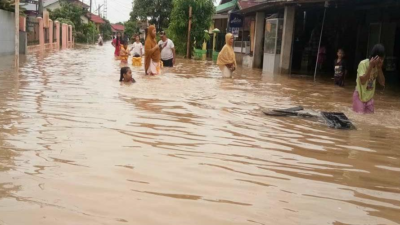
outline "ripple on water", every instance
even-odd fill
[[[221,79],[218,67],[212,63],[179,59],[175,68],[165,68],[163,76],[151,77],[143,76],[143,68],[132,68],[136,84],[122,84],[118,82],[120,63],[114,60],[112,46],[108,43],[102,47],[93,46],[48,53],[38,52],[27,56],[18,72],[3,69],[0,62],[0,119],[2,123],[0,127],[0,224],[53,224],[62,221],[67,224],[104,224],[125,223],[150,224],[361,224],[400,224],[400,154],[398,150],[400,129],[399,96],[391,92],[377,92],[375,115],[359,115],[351,112],[351,98],[354,87],[336,88],[323,80],[314,84],[310,79],[292,76],[262,75],[260,70],[238,68],[234,79]],[[332,130],[319,121],[296,118],[266,117],[261,109],[285,108],[301,105],[311,112],[330,111],[343,111],[359,129],[354,131]]]

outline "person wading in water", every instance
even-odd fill
[[[160,74],[160,66],[161,50],[159,45],[157,45],[156,38],[156,29],[154,25],[150,25],[148,29],[145,45],[145,71],[146,75],[156,75]]]
[[[114,45],[115,50],[114,54],[117,59],[119,59],[120,51],[120,47],[122,39],[121,40],[121,35],[119,32],[117,35],[117,39],[116,37],[112,42],[113,47]]]
[[[232,34],[228,33],[225,38],[226,42],[225,46],[223,47],[218,56],[217,63],[221,70],[223,78],[224,77],[232,77],[232,73],[236,70],[237,65],[235,57],[235,55],[233,47],[234,38]]]
[[[385,56],[385,50],[384,45],[378,44],[373,47],[371,54],[370,59],[366,59],[360,62],[357,72],[357,83],[356,88],[353,95],[353,111],[357,113],[366,114],[374,113],[374,97],[376,85],[376,80],[385,88],[385,78],[382,69],[383,64]]]
[[[175,56],[176,56],[174,43],[168,38],[164,30],[160,34],[161,39],[158,44],[162,46],[161,57],[162,62],[164,67],[173,67],[175,63]]]

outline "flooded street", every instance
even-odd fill
[[[179,224],[218,225],[246,224],[250,225],[347,224],[400,224],[400,94],[377,87],[376,115],[357,115],[350,110],[354,85],[348,85],[345,89],[334,87],[330,79],[314,83],[311,78],[266,75],[262,76],[259,70],[239,69],[234,79],[221,79],[218,67],[209,62],[178,60],[175,69],[164,69],[162,76],[145,77],[142,68],[132,68],[137,84],[123,84],[119,82],[119,63],[113,59],[113,49],[109,42],[102,47],[86,47],[52,53],[36,53],[28,55],[18,74],[12,69],[0,68],[0,225],[42,225],[69,224],[78,225],[116,224],[175,225]],[[263,116],[262,109],[285,108],[299,105],[311,110],[344,112],[354,123],[358,130],[348,131],[330,129],[319,121],[296,118]]]

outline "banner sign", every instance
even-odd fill
[[[232,14],[234,13],[230,14],[229,27],[239,27],[239,28],[243,26],[244,19],[242,15],[236,14]]]
[[[231,32],[235,38],[239,37],[239,34],[240,28],[236,27],[233,27],[231,30]]]

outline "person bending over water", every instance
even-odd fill
[[[233,46],[234,38],[232,34],[228,33],[225,38],[226,42],[225,46],[222,49],[218,56],[217,63],[217,64],[220,68],[222,72],[222,76],[225,77],[232,77],[232,73],[236,70],[237,65],[234,51]]]
[[[120,71],[120,77],[119,81],[122,82],[127,82],[134,83],[136,82],[134,78],[132,76],[132,72],[130,68],[128,67],[122,67]]]
[[[156,29],[154,25],[150,25],[152,26],[149,26],[145,44],[145,74],[148,75],[156,75],[160,74],[160,63],[161,53],[159,45],[157,45],[156,38]]]
[[[371,59],[366,59],[360,62],[358,67],[357,74],[357,82],[356,89],[353,95],[353,111],[357,113],[365,114],[374,113],[374,97],[376,85],[376,79],[385,88],[385,78],[382,69],[383,64],[385,56],[385,50],[384,45],[378,44],[373,47],[371,54]]]

